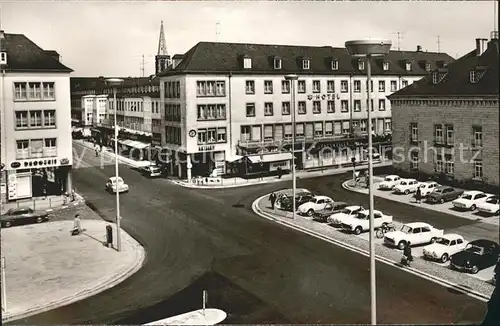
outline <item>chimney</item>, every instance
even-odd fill
[[[421,45],[417,45],[417,50],[415,51],[419,52],[422,52],[422,46]]]
[[[484,40],[486,39],[476,38],[476,54],[477,56],[481,56],[484,52],[485,50],[485,44]]]

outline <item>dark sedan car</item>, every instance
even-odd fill
[[[441,186],[436,188],[435,189],[435,190],[429,193],[426,197],[427,202],[432,203],[443,203],[445,202],[454,200],[458,198],[462,195],[464,191],[463,190],[459,190],[452,187],[445,186]]]
[[[315,212],[313,216],[313,219],[317,221],[323,222],[327,222],[328,217],[332,215],[333,214],[341,212],[342,210],[348,206],[348,204],[344,202],[333,202],[332,204],[328,204],[325,208],[325,209]]]
[[[297,208],[304,203],[309,202],[314,196],[315,195],[309,192],[300,192],[296,194],[296,205],[295,209],[299,209]],[[280,207],[283,210],[288,211],[292,211],[293,200],[292,196],[285,196],[281,198]]]
[[[481,270],[492,266],[496,264],[500,253],[500,248],[498,243],[485,239],[481,239],[479,240],[471,241],[464,250],[452,255],[450,267],[456,270],[465,271],[474,274],[478,273]]]
[[[44,211],[36,211],[30,208],[14,208],[7,211],[5,215],[0,216],[0,220],[3,227],[7,228],[13,225],[17,225],[35,223],[41,223],[49,220],[48,213]]]

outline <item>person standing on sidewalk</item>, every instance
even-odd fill
[[[416,203],[420,204],[421,203],[422,195],[420,187],[418,187],[415,195]]]
[[[271,209],[275,210],[274,209],[274,208],[276,200],[276,195],[273,191],[273,194],[272,192],[269,198],[270,203],[271,201]]]
[[[76,214],[74,218],[74,222],[73,229],[71,231],[71,235],[78,235],[82,232],[81,223],[80,219],[79,214]]]

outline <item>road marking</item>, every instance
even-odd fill
[[[309,235],[330,243],[351,251],[369,257],[370,253],[365,250],[318,233],[307,229],[281,220],[273,217],[271,214],[264,212],[258,207],[258,203],[263,199],[269,197],[266,195],[255,200],[252,204],[252,209],[254,213],[264,218],[268,219]],[[461,286],[410,267],[399,267],[397,262],[391,260],[376,254],[376,260],[377,260],[395,268],[399,269],[428,280],[445,287],[452,288],[469,296],[484,302],[488,302],[489,298],[485,295],[475,291],[467,289]]]

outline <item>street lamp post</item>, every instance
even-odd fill
[[[124,81],[123,79],[111,78],[106,80],[106,85],[113,87],[113,96],[114,126],[114,140],[115,162],[115,171],[116,193],[116,216],[117,238],[117,251],[121,251],[121,228],[120,224],[121,220],[119,198],[119,193],[118,180],[119,176],[118,155],[118,139],[117,110],[117,101],[116,99],[117,87],[122,85]]]
[[[298,79],[298,75],[291,74],[285,76],[285,80],[289,81],[291,90],[291,111],[292,133],[292,144],[291,148],[292,154],[292,159],[291,163],[292,167],[292,219],[295,219],[296,209],[296,186],[295,163],[295,152],[296,132],[295,109],[295,83]]]
[[[391,41],[387,40],[355,40],[345,42],[346,49],[353,56],[362,57],[366,57],[367,85],[367,109],[368,131],[368,159],[369,187],[369,203],[370,225],[369,236],[370,258],[370,280],[371,312],[371,324],[376,326],[376,285],[375,262],[374,224],[374,217],[373,213],[374,205],[373,182],[372,132],[371,109],[371,92],[370,88],[371,84],[371,58],[375,56],[382,56],[389,53],[391,46]]]

